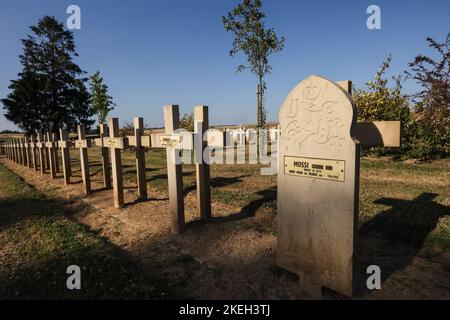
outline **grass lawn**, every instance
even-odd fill
[[[362,158],[361,163],[360,202],[360,226],[363,232],[368,228],[378,232],[380,228],[385,237],[422,245],[426,248],[438,247],[450,251],[450,159],[419,164],[414,162],[396,161],[385,158]],[[211,168],[211,192],[213,201],[236,205],[243,207],[249,206],[251,210],[257,210],[254,205],[270,207],[276,215],[276,176],[261,176],[259,165],[233,165],[213,164]],[[160,191],[167,191],[166,159],[165,150],[153,149],[146,153],[147,182],[150,187]],[[133,152],[126,150],[122,155],[124,183],[135,187],[136,173]],[[195,190],[195,165],[183,165],[183,178],[185,195]],[[91,149],[89,155],[91,171],[101,181],[101,159],[98,149]],[[75,174],[79,173],[79,153],[75,151],[71,153]],[[390,218],[381,221],[383,216]]]
[[[0,164],[0,298],[33,298],[37,297],[54,298],[147,298],[180,297],[182,291],[175,288],[169,290],[163,277],[158,277],[158,272],[139,272],[139,264],[122,249],[92,232],[65,213],[64,204],[59,198],[40,194]],[[450,159],[421,164],[405,161],[395,161],[385,158],[363,158],[361,162],[359,254],[363,263],[379,264],[387,270],[384,279],[394,272],[406,267],[414,256],[421,256],[426,259],[450,253]],[[245,214],[257,216],[260,210],[264,210],[264,216],[270,218],[263,221],[264,227],[253,225],[247,226],[276,236],[276,176],[261,176],[259,165],[225,165],[213,164],[211,168],[212,202],[239,207]],[[146,153],[147,181],[150,190],[167,193],[167,183],[165,150],[152,149]],[[86,267],[83,271],[83,281],[96,284],[78,293],[67,290],[65,283],[67,276],[64,269],[74,261]],[[122,151],[122,159],[125,189],[136,189],[136,175],[133,151]],[[101,160],[99,149],[89,149],[91,179],[99,184],[102,180]],[[195,192],[195,165],[183,165],[184,194]],[[71,150],[73,182],[80,182],[79,154],[77,150]],[[384,262],[385,256],[398,257],[399,261]],[[443,268],[450,272],[450,266],[444,264]],[[99,283],[98,274],[102,275]]]
[[[15,174],[0,164],[0,299],[33,299],[37,298],[54,299],[106,299],[135,298],[158,299],[167,297],[176,298],[176,293],[169,291],[163,280],[156,277],[150,278],[141,271],[139,265],[121,249],[95,234],[65,214],[64,205],[59,199],[51,196],[44,196],[28,185]],[[82,265],[82,290],[68,290],[66,286],[66,268],[73,264]]]

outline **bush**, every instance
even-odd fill
[[[408,150],[411,146],[411,140],[414,130],[414,121],[411,116],[408,97],[402,93],[402,77],[393,77],[394,85],[392,88],[388,86],[388,79],[384,79],[383,75],[390,66],[392,58],[389,56],[383,63],[374,78],[374,81],[370,81],[366,83],[366,88],[360,89],[355,89],[353,93],[353,97],[358,108],[358,121],[379,121],[400,120],[402,125],[401,146],[402,151]],[[376,148],[362,147],[363,154],[372,153],[379,155],[391,151],[384,148]]]
[[[185,113],[180,120],[180,128],[187,130],[189,132],[194,132],[194,114],[192,113]]]
[[[416,107],[414,113],[417,130],[410,153],[422,159],[430,158],[440,154],[448,154],[450,151],[450,54],[449,50],[450,46],[450,31],[443,42],[441,43],[431,38],[427,38],[429,47],[435,49],[436,59],[423,55],[416,56],[413,62],[409,63],[411,71],[405,73],[416,81],[421,87],[421,91],[413,96]]]

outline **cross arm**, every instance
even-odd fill
[[[363,122],[357,123],[352,133],[353,136],[360,141],[361,145],[368,146],[396,147],[400,147],[400,140],[401,136],[400,131],[400,121],[374,121],[370,122]]]

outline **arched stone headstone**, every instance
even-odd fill
[[[356,122],[356,108],[351,96],[337,84],[324,78],[312,75],[297,85],[289,94],[283,104],[279,113],[280,126],[278,184],[278,238],[277,261],[279,266],[299,275],[300,283],[304,290],[319,296],[322,287],[327,287],[349,296],[353,294],[354,251],[357,229],[359,177],[359,142],[352,138],[351,131]]]

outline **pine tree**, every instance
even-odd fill
[[[87,79],[83,78],[84,72],[73,60],[77,55],[72,32],[64,30],[63,24],[57,21],[54,17],[44,16],[36,26],[31,26],[32,35],[22,40],[23,46],[23,53],[19,56],[22,69],[17,80],[12,80],[9,87],[11,91],[6,98],[1,100],[3,104],[6,118],[28,133],[48,131],[57,132],[59,127],[64,127],[73,130],[80,123],[90,126],[93,122],[91,118],[93,113],[90,104],[90,95],[85,86]]]
[[[94,113],[98,115],[98,123],[100,124],[104,123],[109,112],[114,109],[115,104],[113,102],[113,98],[108,95],[108,86],[103,83],[103,78],[98,70],[91,78],[91,82],[90,83],[91,89],[92,105]]]

